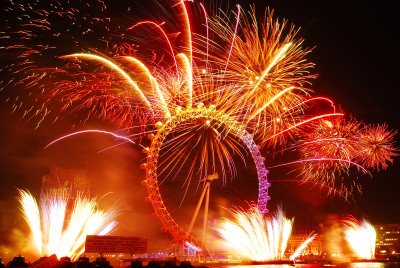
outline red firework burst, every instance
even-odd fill
[[[377,125],[368,125],[361,129],[355,137],[353,137],[353,142],[356,154],[355,159],[356,161],[361,163],[364,167],[378,170],[382,169],[386,169],[388,165],[393,163],[394,157],[399,155],[397,150],[394,145],[394,138],[398,131],[388,130],[386,124]]]

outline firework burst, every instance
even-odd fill
[[[355,159],[361,163],[365,167],[373,169],[386,169],[390,163],[392,165],[394,157],[398,156],[398,151],[394,145],[394,138],[397,132],[398,131],[392,131],[387,129],[387,124],[377,125],[367,126],[360,130],[358,134],[353,137],[355,140]]]
[[[303,132],[302,146],[300,148],[301,158],[304,162],[301,169],[301,175],[303,182],[310,182],[316,186],[327,187],[329,191],[335,191],[346,198],[355,189],[359,190],[359,184],[356,179],[350,178],[349,173],[351,169],[367,171],[353,161],[355,152],[353,139],[359,129],[361,123],[354,120],[348,121],[342,118],[328,118],[326,119],[318,120],[307,126],[310,130]]]
[[[310,73],[314,65],[305,58],[312,50],[302,47],[303,40],[297,37],[298,31],[294,25],[288,25],[287,20],[280,20],[274,17],[273,11],[267,10],[262,21],[258,22],[254,8],[249,16],[244,13],[239,5],[235,19],[236,23],[231,23],[227,15],[220,16],[210,19],[210,31],[215,39],[209,50],[199,52],[203,60],[207,57],[207,63],[213,66],[212,70],[216,70],[214,76],[224,84],[230,83],[238,85],[236,94],[230,93],[231,97],[235,98],[235,102],[226,102],[223,106],[229,113],[244,115],[246,122],[260,138],[260,143],[271,145],[283,144],[292,137],[291,132],[287,129],[299,122],[303,112],[301,104],[307,99],[311,90],[305,86],[310,84],[310,80],[317,76]],[[208,39],[202,39],[199,45],[200,49],[208,46]],[[284,131],[286,135],[275,135]]]
[[[301,169],[301,175],[303,182],[311,182],[322,187],[327,187],[331,191],[336,193],[346,198],[354,191],[361,192],[361,184],[358,180],[357,175],[351,176],[359,171],[365,173],[370,173],[367,169],[380,168],[378,167],[386,168],[388,162],[392,162],[397,153],[393,142],[395,132],[387,130],[387,126],[374,126],[366,125],[353,119],[347,120],[340,118],[332,118],[315,121],[311,124],[307,125],[308,130],[303,132],[302,146],[300,148],[301,158],[304,163]]]

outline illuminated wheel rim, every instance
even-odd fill
[[[175,242],[180,243],[188,242],[193,245],[201,248],[201,243],[193,236],[189,234],[178,225],[168,211],[161,196],[157,176],[157,164],[160,150],[165,139],[175,128],[178,125],[187,121],[195,119],[203,118],[212,120],[221,125],[225,125],[230,134],[234,135],[244,143],[251,154],[257,170],[259,185],[257,206],[262,213],[268,212],[267,203],[270,199],[268,195],[268,189],[270,185],[267,178],[268,170],[265,169],[264,160],[259,151],[258,147],[254,141],[252,135],[245,130],[244,126],[229,116],[216,110],[212,107],[208,108],[202,107],[198,108],[188,108],[168,118],[164,124],[160,122],[155,125],[159,128],[152,141],[147,153],[145,183],[149,196],[149,200],[153,207],[155,214],[161,221],[163,229],[171,234]]]

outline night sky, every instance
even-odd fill
[[[300,33],[305,39],[307,45],[316,45],[311,57],[316,64],[316,70],[319,76],[313,85],[317,93],[331,98],[341,106],[346,112],[367,123],[380,123],[387,122],[391,129],[399,129],[400,110],[398,103],[398,67],[397,63],[400,55],[394,37],[398,31],[399,23],[396,17],[394,6],[388,3],[380,3],[368,1],[342,1],[261,1],[274,8],[277,16],[287,18],[296,25],[302,28]],[[351,212],[377,223],[390,222],[400,222],[400,216],[398,208],[400,202],[400,176],[399,159],[395,159],[394,165],[387,170],[379,173],[374,173],[372,177],[365,177],[363,195],[355,197],[351,204],[331,202],[326,208],[330,211],[340,211],[351,206]],[[396,139],[398,147],[398,134]]]
[[[317,95],[329,97],[347,113],[366,123],[387,123],[390,129],[400,129],[399,120],[400,116],[398,100],[399,54],[398,44],[395,40],[399,32],[398,11],[395,7],[395,2],[379,2],[365,1],[362,5],[355,1],[319,1],[315,0],[293,1],[278,0],[274,1],[254,1],[260,14],[266,6],[274,8],[276,17],[285,18],[301,28],[299,35],[305,39],[305,47],[315,47],[309,58],[316,65],[315,70],[319,76],[313,83],[312,87]],[[126,207],[121,218],[120,234],[134,235],[144,233],[165,238],[159,231],[159,225],[151,213],[150,203],[144,203],[145,188],[139,184],[144,175],[138,168],[145,158],[137,147],[125,145],[98,154],[97,152],[114,144],[112,138],[92,135],[75,137],[44,151],[44,146],[57,137],[78,128],[75,114],[54,125],[48,124],[35,130],[35,123],[22,120],[19,113],[12,113],[6,100],[9,96],[9,91],[2,91],[0,97],[3,103],[0,107],[0,177],[1,181],[0,194],[0,240],[13,241],[8,238],[8,228],[16,226],[24,229],[21,217],[17,215],[16,188],[26,188],[37,194],[39,194],[41,177],[49,172],[51,166],[87,169],[92,178],[93,192],[99,196],[109,192],[114,193],[101,201],[108,207],[116,202]],[[314,225],[323,220],[326,215],[333,214],[343,215],[348,213],[368,219],[373,223],[400,223],[399,207],[400,201],[400,168],[398,157],[387,170],[372,173],[372,177],[363,176],[363,194],[354,196],[351,200],[345,201],[336,197],[327,197],[316,188],[283,180],[290,175],[271,172],[269,177],[272,183],[271,193],[272,199],[270,207],[274,208],[280,205],[303,226]],[[92,120],[83,128],[100,128],[112,130],[112,126],[100,121]],[[122,6],[112,12],[121,13],[120,19],[133,20],[132,10],[127,13]],[[231,188],[237,200],[243,183]],[[141,223],[131,225],[131,217],[141,218]],[[2,63],[7,60],[7,54],[0,49]],[[251,2],[238,1],[247,10]],[[235,1],[230,1],[230,9],[234,10]],[[3,72],[0,80],[8,79]],[[256,183],[249,183],[249,188],[255,187]],[[399,148],[399,134],[395,140]],[[0,23],[0,33],[3,26],[8,24]],[[142,1],[134,1],[133,7]],[[153,223],[145,226],[146,220]]]

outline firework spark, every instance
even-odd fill
[[[23,190],[19,190],[19,202],[25,219],[29,226],[33,236],[34,244],[40,256],[49,256],[55,253],[58,258],[68,256],[75,259],[81,255],[84,251],[84,246],[86,235],[98,234],[99,235],[105,235],[112,231],[116,226],[116,222],[114,219],[116,215],[114,211],[105,212],[97,208],[97,199],[78,196],[73,202],[71,211],[68,207],[69,203],[69,198],[67,194],[63,193],[46,194],[42,199],[39,207],[34,197],[28,192]]]
[[[235,220],[224,219],[222,223],[217,227],[217,231],[224,241],[225,248],[238,254],[238,255],[254,261],[282,260],[285,259],[285,251],[292,231],[293,219],[286,218],[281,208],[277,210],[277,214],[269,219],[265,219],[263,214],[257,208],[253,208],[248,211],[238,210],[233,212]],[[288,258],[291,260],[295,259],[301,252],[316,236],[312,235]]]
[[[24,94],[9,93],[7,100],[15,111],[23,110],[23,117],[29,120],[38,119],[37,127],[48,120],[57,122],[68,112],[79,112],[80,124],[95,117],[107,120],[132,133],[117,136],[143,146],[147,157],[145,182],[153,206],[171,232],[179,232],[179,242],[190,236],[176,226],[162,201],[158,181],[182,177],[186,195],[193,178],[203,178],[216,172],[222,175],[222,185],[236,176],[236,161],[245,161],[246,152],[250,151],[256,165],[260,187],[259,200],[265,212],[268,194],[267,172],[259,150],[280,148],[282,152],[295,148],[301,161],[292,163],[303,163],[299,180],[329,189],[328,193],[337,194],[347,197],[355,191],[361,192],[358,174],[368,173],[367,169],[385,169],[397,154],[393,144],[395,132],[386,130],[384,126],[371,127],[345,117],[345,113],[337,112],[331,100],[312,96],[311,81],[317,76],[312,72],[314,64],[306,59],[312,49],[304,47],[296,27],[274,16],[274,12],[267,10],[263,20],[258,22],[254,8],[249,14],[238,5],[233,19],[228,13],[209,14],[206,7],[193,1],[169,0],[154,3],[162,15],[133,21],[123,21],[107,8],[107,1],[96,0],[63,2],[38,0],[27,4],[8,0],[5,9],[8,28],[0,34],[0,52],[11,60],[0,71],[8,73],[10,80],[0,82],[0,89],[24,88]],[[206,36],[192,32],[190,11],[197,9],[205,17]],[[160,35],[150,40],[149,36],[154,36],[154,29]],[[127,12],[134,10],[129,2]],[[321,110],[321,103],[329,105]]]
[[[353,217],[349,217],[343,220],[345,238],[351,249],[356,255],[359,258],[367,260],[375,259],[376,234],[375,228],[366,220],[359,221]]]

